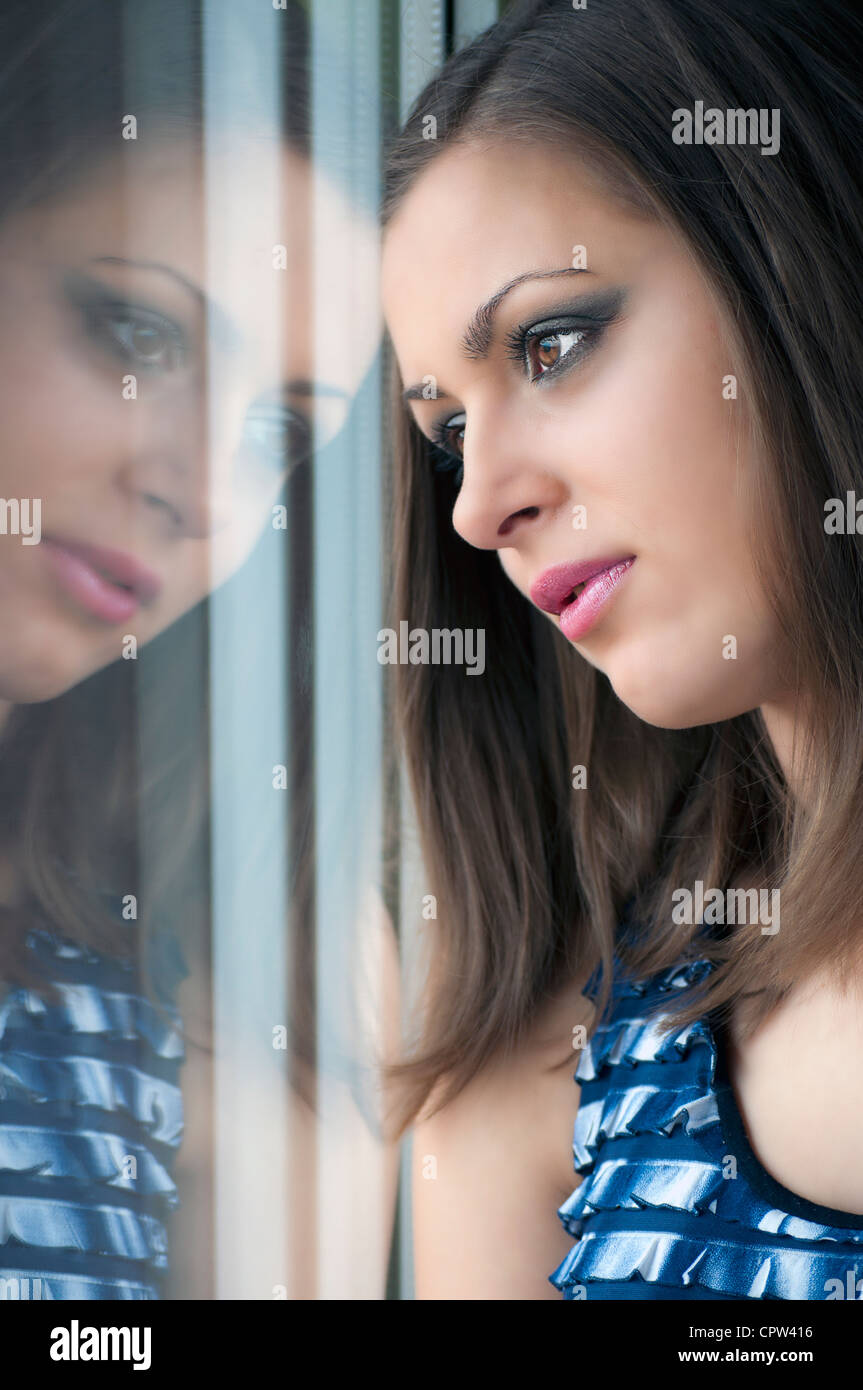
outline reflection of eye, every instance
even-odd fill
[[[88,331],[95,341],[129,364],[145,370],[171,372],[184,365],[187,355],[186,337],[180,327],[156,312],[121,302],[102,302],[84,308]]]
[[[247,415],[244,428],[244,437],[247,442],[271,458],[280,469],[291,467],[309,457],[313,444],[313,432],[311,422],[298,411],[277,402],[254,407]]]

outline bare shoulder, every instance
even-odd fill
[[[579,1103],[579,1089],[573,1078],[578,1055],[573,1049],[573,1029],[589,1026],[593,1007],[581,993],[587,976],[568,983],[549,1000],[521,1048],[492,1061],[450,1102],[435,1114],[422,1116],[413,1132],[413,1195],[416,1289],[418,1298],[485,1299],[559,1299],[560,1295],[548,1282],[548,1275],[572,1246],[557,1216],[557,1208],[577,1184],[572,1164],[572,1130]]]

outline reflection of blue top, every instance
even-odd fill
[[[703,979],[714,967],[701,959],[639,983],[619,976],[616,962],[611,1006],[583,1053],[574,1077],[582,1089],[573,1142],[575,1170],[585,1177],[557,1213],[576,1243],[549,1279],[569,1300],[718,1299],[863,1300],[863,1215],[849,1214],[802,1199],[768,1175],[751,1149],[728,1077],[725,1035],[711,1015],[661,1036],[655,1025],[671,992]],[[599,968],[585,990],[592,995],[601,976]]]
[[[153,948],[151,966],[169,1022],[135,988],[135,963],[119,963],[39,927],[29,933],[27,945],[44,963],[44,975],[59,986],[59,1004],[49,1003],[36,991],[14,986],[0,1001],[0,1282],[0,1297],[56,1299],[157,1299],[167,1263],[166,1217],[178,1203],[170,1171],[182,1134],[182,1099],[177,1079],[184,1052],[177,1013],[169,1001],[175,984],[188,972],[174,937],[160,936],[161,960]]]

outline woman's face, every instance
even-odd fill
[[[191,147],[165,142],[100,166],[83,182],[0,223],[0,523],[0,674],[0,702],[34,702],[54,697],[121,656],[127,634],[146,644],[238,569],[267,525],[286,474],[286,443],[295,463],[307,450],[313,425],[317,446],[336,434],[376,347],[375,277],[377,257],[375,233],[325,180],[316,180],[313,224],[310,170],[301,158],[287,149],[236,139],[205,179]],[[8,500],[31,499],[17,515],[41,520],[36,544],[15,533]],[[351,331],[313,335],[314,323],[341,323],[347,303],[352,306]]]
[[[614,572],[620,582],[588,586],[588,605],[549,615],[588,661],[606,674],[620,699],[645,721],[663,727],[686,727],[731,717],[780,695],[778,631],[753,571],[750,485],[756,469],[742,382],[728,383],[735,369],[716,305],[686,246],[663,226],[621,209],[573,159],[546,149],[470,144],[446,149],[422,173],[388,227],[384,245],[383,303],[410,409],[421,431],[463,459],[463,481],[452,475],[454,528],[469,545],[498,551],[505,574],[524,595],[558,609],[571,578],[565,569],[534,585],[553,567],[584,561],[634,562]]]

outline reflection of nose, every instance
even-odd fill
[[[166,509],[179,533],[191,539],[206,539],[227,527],[235,511],[234,484],[234,459],[243,424],[245,406],[236,393],[225,394],[216,407],[211,393],[209,400],[202,394],[196,403],[163,401],[152,406],[145,432],[136,434],[136,448],[127,474],[136,492],[152,505]]]
[[[466,542],[479,549],[494,549],[515,544],[526,527],[534,527],[568,500],[568,487],[550,460],[543,460],[535,427],[514,418],[515,412],[507,412],[489,403],[484,407],[467,412],[463,447],[464,459],[463,480],[453,512],[453,526]]]

